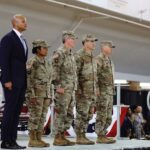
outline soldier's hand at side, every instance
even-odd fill
[[[12,90],[12,82],[7,82],[4,84],[5,88],[7,88],[8,90]]]
[[[60,94],[64,94],[65,91],[64,88],[58,88],[57,87],[56,92]]]
[[[29,103],[33,105],[37,105],[38,103],[36,99],[37,98],[31,98],[29,102]]]
[[[96,91],[96,96],[100,96],[100,92],[98,91]]]

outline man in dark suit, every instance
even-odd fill
[[[1,82],[4,90],[5,102],[5,106],[3,114],[1,133],[1,138],[2,142],[1,144],[1,148],[10,149],[24,149],[27,147],[23,146],[19,146],[16,141],[17,139],[17,129],[19,118],[19,117],[23,103],[25,98],[26,82],[26,63],[27,59],[28,51],[27,45],[25,39],[22,38],[22,32],[26,30],[27,26],[26,19],[23,15],[19,14],[13,16],[12,21],[13,30],[5,35],[1,40],[0,45],[0,66],[2,70]]]

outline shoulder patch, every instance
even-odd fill
[[[27,70],[31,69],[32,66],[35,60],[36,59],[32,58],[27,62],[26,68]]]
[[[54,59],[58,59],[59,55],[58,53],[55,53],[52,58]]]
[[[59,58],[59,54],[57,53],[55,54],[54,54],[52,58],[53,60],[53,62],[58,63]]]
[[[53,52],[53,57],[52,55],[53,62],[58,63],[61,55],[62,55],[61,51],[59,50],[57,50]]]

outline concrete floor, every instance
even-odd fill
[[[133,139],[131,140],[127,139],[117,140],[118,141],[114,144],[103,144],[87,145],[83,145],[67,146],[53,146],[52,144],[53,142],[53,138],[49,136],[45,136],[47,137],[43,137],[43,139],[51,144],[51,146],[48,148],[27,148],[27,150],[40,150],[38,149],[47,150],[126,150],[123,148],[129,148],[133,150],[135,148],[137,148],[141,150],[144,147],[145,150],[147,146],[148,147],[147,150],[150,150],[150,146],[150,141],[146,140],[137,140]],[[28,144],[28,136],[26,135],[19,135],[18,138],[18,143],[21,145],[27,146]],[[97,139],[94,137],[90,137],[91,140],[95,141]],[[75,138],[69,138],[70,140],[75,141]]]

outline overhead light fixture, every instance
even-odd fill
[[[141,81],[140,86],[150,87],[150,83],[146,83],[142,82]]]
[[[146,83],[142,82],[141,81],[140,86],[142,89],[150,89],[150,83]]]
[[[115,80],[115,84],[127,84],[127,80],[117,80],[119,79]]]

